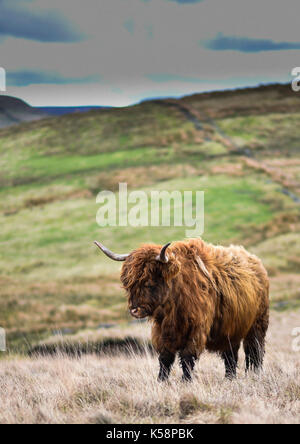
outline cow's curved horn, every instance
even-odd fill
[[[118,254],[114,253],[107,248],[99,242],[95,241],[95,245],[105,254],[110,258],[116,261],[125,261],[129,254]]]
[[[163,246],[160,253],[157,257],[156,259],[159,261],[163,263],[167,263],[168,261],[169,260],[167,254],[166,256],[166,251],[168,247],[169,247],[171,243],[167,243],[167,244]]]

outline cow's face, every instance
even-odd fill
[[[168,292],[168,287],[163,273],[168,264],[168,257],[165,262],[161,262],[160,257],[161,247],[153,245],[145,245],[140,248],[132,252],[123,264],[121,275],[121,280],[123,287],[126,291],[128,300],[128,308],[131,315],[136,318],[140,319],[153,316],[155,311],[163,302],[164,298]]]
[[[121,277],[122,284],[126,291],[128,300],[128,308],[131,315],[136,318],[140,319],[153,316],[156,309],[162,304],[164,299],[167,295],[169,290],[158,267],[157,268],[154,273],[150,271],[150,273],[147,278],[137,282],[128,287],[127,267],[124,265]]]
[[[179,266],[173,254],[170,255],[170,261],[166,251],[170,244],[167,244],[163,247],[155,245],[145,245],[134,251],[130,254],[120,255],[113,253],[101,244],[96,241],[96,245],[109,257],[114,260],[124,261],[121,276],[121,280],[123,287],[126,291],[128,299],[128,307],[130,312],[133,317],[140,319],[153,315],[156,309],[163,304],[164,300],[168,295],[170,291],[170,278],[175,276],[179,271]]]

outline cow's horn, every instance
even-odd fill
[[[99,242],[95,241],[95,245],[100,249],[110,258],[116,261],[125,261],[129,254],[117,254],[112,252]]]
[[[167,254],[166,256],[166,251],[169,246],[172,243],[167,243],[167,244],[163,246],[160,253],[157,257],[156,259],[161,262],[163,263],[167,263],[168,261],[169,260]]]

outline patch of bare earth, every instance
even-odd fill
[[[269,159],[262,161],[258,161],[254,159],[244,158],[245,165],[248,167],[264,173],[270,177],[273,181],[279,184],[283,187],[289,190],[296,192],[300,192],[299,171],[299,163],[298,159],[294,159],[294,163],[292,169],[291,166],[290,159],[287,161],[283,159],[279,159],[275,162]]]

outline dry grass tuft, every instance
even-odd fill
[[[133,167],[122,169],[118,169],[108,172],[104,171],[96,176],[89,179],[88,184],[93,191],[99,192],[99,190],[108,189],[106,190],[118,191],[119,187],[119,183],[127,183],[128,188],[132,188],[136,189],[139,187],[144,187],[160,182],[170,180],[175,178],[188,177],[200,175],[202,171],[201,169],[188,164],[176,164],[169,168],[163,168],[157,165]]]

